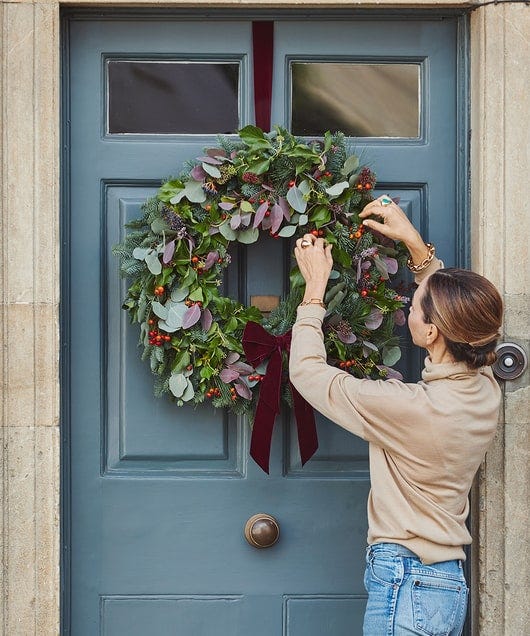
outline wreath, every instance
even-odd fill
[[[263,230],[275,238],[295,239],[309,231],[333,244],[334,266],[324,299],[327,307],[323,328],[328,362],[359,378],[386,378],[400,375],[392,368],[402,355],[394,327],[405,320],[402,308],[407,300],[391,282],[405,259],[404,247],[365,228],[357,215],[372,198],[376,179],[374,172],[347,151],[344,134],[326,132],[322,139],[305,142],[278,126],[269,134],[254,126],[246,126],[234,136],[219,137],[218,147],[205,149],[204,155],[188,163],[182,175],[165,180],[156,194],[143,205],[143,217],[128,223],[125,237],[112,251],[121,259],[120,273],[131,281],[123,307],[140,326],[140,344],[155,376],[154,395],[169,394],[178,406],[209,400],[213,406],[251,415],[257,410],[259,387],[267,376],[268,356],[248,356],[243,343],[250,323],[275,338],[289,332],[296,318],[296,309],[303,296],[304,281],[295,263],[290,273],[290,293],[266,319],[257,308],[222,295],[223,271],[230,266],[233,243],[254,244]],[[281,363],[281,397],[292,406],[293,392],[288,382],[286,354]]]

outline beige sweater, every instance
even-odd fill
[[[418,555],[425,564],[454,559],[465,559],[463,545],[472,542],[465,524],[469,509],[468,497],[473,478],[494,436],[498,419],[501,392],[489,367],[471,371],[464,363],[433,364],[427,356],[420,383],[406,383],[396,380],[356,379],[346,372],[327,364],[321,326],[326,311],[317,305],[298,307],[298,317],[294,326],[290,355],[290,379],[304,398],[327,418],[369,442],[371,486],[368,502],[368,543],[393,542],[403,545]]]

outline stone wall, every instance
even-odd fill
[[[59,495],[60,473],[59,402],[59,154],[60,150],[59,125],[59,3],[54,2],[0,1],[1,65],[0,83],[1,175],[1,261],[2,442],[2,633],[11,636],[59,634],[60,579],[59,575],[60,539]],[[527,253],[530,240],[527,186],[530,169],[529,106],[530,10],[526,4],[502,2],[474,8],[471,19],[472,236],[471,248],[473,268],[491,278],[503,291],[506,305],[505,338],[530,348],[530,268]],[[498,437],[480,472],[474,496],[473,532],[475,536],[473,633],[486,636],[525,634],[528,620],[526,592],[530,586],[528,537],[530,392],[529,373],[507,386]],[[443,4],[426,0],[410,3],[405,0],[371,3],[324,0],[308,2],[196,0],[192,2],[165,2],[159,6],[275,7],[312,6],[349,7],[439,7]],[[157,2],[94,2],[82,0],[82,5],[153,5]],[[469,6],[456,0],[445,6]]]

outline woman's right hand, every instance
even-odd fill
[[[391,239],[403,242],[410,253],[414,263],[420,263],[427,255],[429,251],[421,236],[404,212],[395,202],[383,205],[382,201],[389,197],[386,194],[368,204],[359,215],[363,220],[363,225]],[[378,217],[383,221],[380,222],[370,218],[373,215]]]

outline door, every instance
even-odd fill
[[[139,217],[141,205],[158,187],[160,179],[179,172],[184,162],[197,156],[221,134],[253,122],[253,60],[252,21],[219,14],[207,18],[149,14],[126,17],[71,14],[64,22],[64,127],[65,135],[63,341],[65,349],[63,387],[65,599],[64,632],[79,636],[143,636],[147,634],[189,636],[312,636],[361,634],[365,597],[363,584],[368,478],[367,445],[322,418],[318,419],[319,451],[302,469],[290,412],[277,419],[268,476],[248,457],[249,425],[205,405],[193,410],[153,397],[151,373],[137,351],[138,332],[120,307],[126,291],[110,248],[123,237],[125,221]],[[458,19],[326,19],[305,14],[303,18],[284,17],[275,20],[271,120],[310,137],[331,126],[360,126],[351,142],[378,174],[380,190],[395,196],[448,264],[462,262],[457,233],[461,201],[456,195],[460,162],[457,81]],[[290,253],[289,242],[262,239],[252,250],[235,252],[227,282],[228,291],[247,302],[255,294],[282,295],[286,290]],[[271,513],[280,525],[280,539],[273,547],[258,550],[244,540],[244,523],[256,513]],[[409,380],[417,379],[420,354],[406,353],[403,369]],[[408,82],[409,100],[400,117],[393,117],[403,82]],[[347,88],[351,71],[360,73],[361,99]],[[184,85],[187,96],[179,105],[179,117],[169,123],[177,95]],[[383,98],[388,103],[374,124],[370,115]],[[383,90],[368,78],[389,75]],[[162,86],[169,73],[175,76],[173,88]],[[152,70],[164,64],[162,81]],[[140,114],[127,119],[131,103]]]

